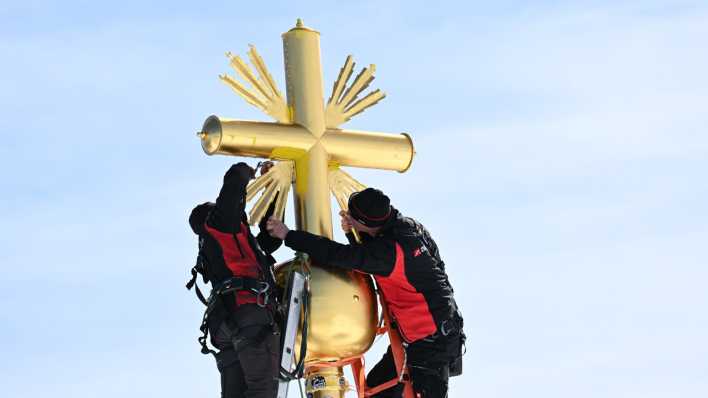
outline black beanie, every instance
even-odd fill
[[[191,227],[195,234],[199,234],[199,231],[201,231],[208,215],[215,206],[214,202],[206,202],[196,206],[192,211],[189,217],[189,223]]]
[[[379,227],[385,224],[390,217],[391,213],[390,199],[380,190],[372,188],[367,188],[362,191],[351,194],[348,204],[349,213],[355,220],[368,227]]]

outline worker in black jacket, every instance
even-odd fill
[[[461,316],[453,297],[453,290],[448,280],[437,246],[425,228],[418,222],[402,215],[390,205],[390,199],[378,189],[368,188],[350,195],[347,213],[342,212],[342,226],[351,242],[346,245],[303,231],[291,231],[279,220],[272,218],[268,220],[267,228],[271,236],[283,239],[288,247],[309,254],[312,260],[319,264],[355,270],[373,275],[403,340],[414,391],[424,398],[435,398],[446,397],[451,363],[458,361],[464,339]],[[396,371],[390,347],[382,360],[372,369],[367,378],[368,386],[376,386],[395,377]],[[400,396],[402,390],[400,385],[380,393],[376,397],[389,397]],[[362,240],[360,244],[353,241],[352,228],[359,232]]]
[[[201,330],[205,334],[199,339],[202,346],[202,352],[215,354],[221,377],[222,398],[272,398],[276,395],[279,363],[279,341],[274,324],[272,291],[274,287],[272,272],[273,258],[269,255],[280,246],[283,241],[270,237],[265,231],[265,220],[261,225],[261,231],[256,238],[251,234],[244,209],[247,183],[254,177],[255,171],[244,163],[238,163],[230,168],[225,174],[222,187],[215,203],[208,202],[195,207],[189,218],[190,226],[200,239],[199,256],[188,289],[193,285],[198,271],[213,286]],[[211,342],[219,351],[210,350],[206,345],[207,334],[211,334]],[[268,162],[260,172],[264,172],[273,165]]]

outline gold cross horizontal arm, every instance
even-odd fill
[[[210,155],[217,154],[264,158],[273,158],[273,152],[277,149],[291,149],[293,153],[303,154],[317,141],[308,130],[300,126],[275,123],[222,119],[216,116],[211,116],[205,121],[202,131],[198,133],[201,140],[203,150]],[[293,155],[279,158],[293,160],[298,156]]]
[[[396,134],[336,129],[327,129],[320,138],[316,138],[306,129],[298,125],[222,119],[212,115],[206,121],[202,130],[199,134],[202,141],[202,147],[207,154],[217,154],[279,159],[296,161],[318,144],[323,148],[329,161],[342,166],[347,166],[393,170],[404,172],[409,168],[415,152],[412,141],[407,134]]]
[[[392,170],[403,172],[407,171],[411,164],[415,153],[413,142],[409,135],[405,133],[397,134],[339,129],[327,129],[321,141],[329,156],[331,161],[343,166]]]

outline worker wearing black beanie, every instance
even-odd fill
[[[346,245],[303,231],[290,231],[280,219],[268,219],[267,228],[271,236],[284,240],[287,247],[309,254],[311,260],[321,265],[356,270],[373,276],[402,337],[405,341],[409,372],[414,391],[424,398],[443,398],[447,396],[448,376],[461,374],[461,350],[465,339],[461,314],[454,300],[453,291],[436,243],[422,224],[411,218],[405,217],[391,205],[389,197],[378,189],[368,188],[350,195],[347,211],[341,211],[342,227],[351,243]],[[367,376],[367,385],[371,388],[397,377],[391,348]],[[401,396],[401,387],[397,386],[375,394],[374,398]],[[352,230],[359,232],[362,239],[361,243],[354,241]]]

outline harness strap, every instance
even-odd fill
[[[196,274],[198,271],[192,269],[193,278],[187,284],[188,289],[193,285],[196,289],[197,295],[206,306],[201,324],[199,328],[203,335],[198,338],[202,354],[212,354],[216,357],[216,352],[208,347],[207,342],[209,333],[208,322],[208,317],[215,308],[217,303],[222,296],[229,293],[241,291],[250,291],[257,294],[257,306],[266,307],[269,301],[270,286],[267,282],[253,278],[239,277],[232,277],[222,282],[214,287],[208,299],[204,300],[203,296],[196,285]]]
[[[246,277],[231,277],[214,286],[212,293],[212,295],[216,294],[219,295],[229,293],[234,291],[247,290],[257,293],[261,291],[265,285],[271,286],[266,282],[258,279]]]
[[[195,289],[195,293],[198,299],[207,307],[208,303],[203,294],[196,283],[197,276],[199,272],[198,269],[199,265],[195,265],[191,270],[191,279],[187,283],[185,287],[190,291],[193,286]]]
[[[216,359],[217,352],[209,348],[207,344],[207,340],[209,332],[208,327],[207,319],[209,311],[205,311],[202,322],[199,328],[203,335],[198,338],[198,341],[201,346],[201,353],[206,355],[207,354],[213,354]]]
[[[192,277],[187,283],[185,287],[189,290],[193,287],[195,287],[195,292],[199,300],[206,306],[208,305],[207,301],[196,283],[197,275],[202,274],[204,284],[210,280],[207,276],[206,267],[207,263],[205,258],[202,253],[202,250],[204,246],[204,238],[200,236],[198,243],[199,249],[195,265],[192,267],[191,272]]]
[[[232,277],[222,282],[214,287],[208,301],[212,301],[217,297],[228,293],[240,291],[249,291],[256,294],[256,304],[264,308],[266,307],[270,300],[271,285],[265,281],[257,279],[244,277]]]
[[[450,375],[449,366],[445,365],[438,367],[432,368],[434,367],[423,366],[418,364],[416,365],[411,364],[410,367],[412,372],[430,376],[435,376],[445,380],[449,378]]]

